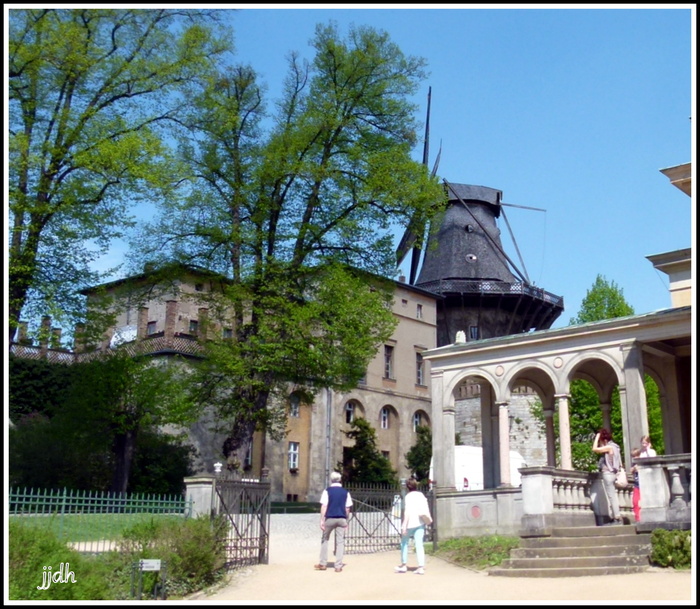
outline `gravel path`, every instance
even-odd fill
[[[320,533],[318,514],[271,515],[270,564],[240,569],[232,573],[225,584],[187,598],[193,602],[222,604],[245,601],[269,602],[275,604],[294,604],[299,600],[309,605],[324,604],[328,601],[382,601],[386,604],[421,604],[432,601],[441,601],[445,604],[461,604],[485,601],[524,604],[536,604],[545,601],[558,601],[569,604],[578,604],[590,601],[637,601],[695,605],[695,579],[690,571],[681,572],[650,568],[648,572],[628,575],[567,578],[514,578],[489,576],[485,573],[462,568],[431,556],[426,556],[426,574],[419,577],[411,572],[396,575],[392,569],[399,561],[399,551],[345,556],[343,573],[335,573],[332,568],[322,572],[312,570],[318,560]],[[415,565],[415,556],[409,553],[409,570]]]

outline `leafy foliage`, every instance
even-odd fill
[[[578,315],[570,320],[571,325],[580,324],[626,316],[634,314],[634,309],[625,301],[622,289],[613,281],[609,281],[603,276],[598,274],[593,285],[587,292],[582,302]]]
[[[9,321],[11,337],[22,313],[80,319],[84,304],[78,289],[98,282],[104,274],[91,270],[91,263],[104,254],[113,238],[122,237],[131,224],[130,205],[167,195],[175,170],[160,127],[174,120],[179,101],[176,94],[187,81],[206,72],[212,60],[228,48],[207,27],[215,22],[216,11],[115,9],[60,9],[28,8],[11,10],[8,23],[9,155]]]
[[[652,545],[651,560],[653,564],[663,567],[670,567],[680,569],[687,569],[692,567],[692,532],[688,530],[672,530],[656,529],[652,532],[651,541]]]
[[[344,432],[347,437],[355,440],[354,446],[347,450],[347,462],[337,464],[338,471],[343,471],[345,480],[348,484],[371,483],[381,483],[394,485],[398,483],[396,472],[392,469],[389,461],[377,448],[377,439],[376,432],[368,421],[358,417],[352,422],[350,431]]]
[[[582,471],[596,471],[598,458],[591,450],[591,445],[597,431],[603,423],[600,401],[601,397],[590,383],[582,379],[574,379],[570,385],[570,424],[572,464],[575,469]],[[614,281],[607,281],[604,276],[598,275],[593,285],[587,292],[577,316],[571,319],[571,324],[579,324],[605,320],[634,314],[633,308],[625,301],[622,290]],[[660,455],[663,451],[663,434],[658,386],[647,374],[644,379],[650,435]],[[621,411],[619,393],[616,387],[611,396],[610,422],[613,439],[620,445],[623,455],[625,451],[622,433]],[[531,407],[531,411],[540,423],[540,428],[544,432],[544,417],[540,401]],[[554,412],[554,429],[558,431],[558,412]]]
[[[284,404],[291,389],[311,399],[320,386],[343,390],[357,384],[379,345],[391,335],[395,325],[390,305],[393,285],[379,278],[392,276],[397,272],[393,236],[394,225],[426,211],[446,197],[442,188],[410,154],[416,140],[415,106],[408,101],[425,75],[424,60],[405,56],[385,33],[363,27],[352,28],[345,41],[333,25],[318,26],[312,44],[317,55],[309,65],[292,54],[283,95],[272,117],[266,113],[264,90],[251,66],[235,66],[206,74],[186,89],[190,112],[182,119],[188,130],[179,137],[180,161],[187,174],[178,195],[163,201],[162,212],[138,250],[140,261],[151,260],[163,265],[173,260],[215,270],[227,278],[227,284],[207,303],[212,319],[231,329],[231,338],[211,341],[198,375],[198,402],[212,405],[227,437],[225,453],[235,452],[241,462],[254,430],[263,428],[275,438],[284,431]]]
[[[432,432],[429,426],[417,426],[416,431],[417,436],[416,442],[405,455],[407,461],[406,466],[408,468],[419,483],[427,481],[429,477],[430,463],[432,455]]]

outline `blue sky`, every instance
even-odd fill
[[[695,142],[691,122],[695,99],[691,46],[694,42],[695,15],[689,4],[655,8],[590,9],[580,8],[467,8],[457,4],[364,9],[357,5],[331,5],[327,8],[275,8],[252,4],[232,13],[237,61],[251,64],[268,85],[270,97],[279,96],[289,50],[313,58],[309,43],[317,23],[335,20],[344,34],[351,23],[371,26],[387,31],[405,54],[425,57],[430,75],[416,99],[421,123],[425,117],[428,87],[432,88],[430,131],[430,165],[442,145],[438,175],[446,180],[501,189],[505,203],[546,209],[546,213],[507,207],[506,213],[531,282],[564,298],[565,311],[553,327],[567,326],[598,274],[617,284],[637,314],[669,307],[668,276],[654,269],[646,256],[691,246],[691,199],[672,185],[659,170],[694,160]],[[522,270],[506,224],[499,220],[503,245]],[[422,143],[415,151],[414,159],[422,159]]]
[[[197,8],[211,7],[230,9],[237,63],[251,64],[268,88],[268,109],[280,94],[290,50],[312,60],[310,43],[316,24],[334,20],[345,35],[350,24],[367,25],[387,31],[405,54],[425,57],[430,74],[415,99],[419,121],[425,121],[428,87],[432,88],[430,131],[430,165],[442,147],[438,176],[449,181],[501,189],[504,203],[546,209],[542,212],[509,207],[505,211],[525,265],[521,264],[506,224],[499,220],[504,248],[535,285],[564,298],[565,310],[553,327],[567,326],[598,274],[617,284],[637,314],[669,307],[668,276],[654,269],[646,256],[691,246],[694,211],[690,200],[658,170],[694,160],[695,139],[690,118],[695,104],[695,5],[610,5],[622,8],[584,8],[591,5],[558,5],[540,9],[536,5],[353,5],[197,4]],[[127,246],[119,242],[102,263],[109,268],[121,260]],[[414,159],[422,160],[422,143],[415,148]],[[409,256],[401,269],[408,274]]]

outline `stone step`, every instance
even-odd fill
[[[544,569],[577,568],[604,567],[649,566],[649,562],[648,555],[644,554],[628,555],[608,556],[602,557],[596,556],[570,557],[532,558],[512,558],[504,560],[499,567],[509,569],[527,569],[531,568]]]
[[[567,527],[559,527],[552,529],[552,537],[597,537],[604,536],[606,537],[619,535],[623,533],[636,535],[636,525],[619,524],[621,525],[591,526]]]
[[[652,537],[648,534],[622,534],[617,536],[583,537],[538,537],[522,538],[520,547],[529,548],[560,547],[585,547],[608,546],[635,545],[649,545]]]
[[[640,565],[638,566],[609,566],[587,567],[563,567],[555,569],[525,568],[506,568],[496,567],[492,568],[488,571],[489,576],[522,577],[537,578],[564,577],[574,577],[627,574],[644,572],[648,569],[648,565]]]
[[[599,557],[629,555],[639,555],[648,556],[651,550],[651,544],[635,544],[626,545],[582,546],[529,547],[520,547],[511,551],[511,558],[563,558],[575,556],[594,556]]]

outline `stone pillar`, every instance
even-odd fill
[[[510,450],[509,425],[509,413],[508,402],[497,403],[498,409],[499,448],[500,486],[511,486],[510,465],[510,460],[509,456]]]
[[[619,346],[623,356],[625,384],[624,390],[620,386],[620,399],[622,420],[623,440],[625,448],[623,463],[630,463],[632,448],[639,446],[640,437],[648,434],[648,426],[646,396],[644,385],[644,373],[641,348],[636,342]]]
[[[555,397],[559,414],[559,432],[561,459],[561,469],[572,470],[571,440],[570,435],[569,406],[569,396],[566,394],[557,394]]]
[[[554,521],[553,467],[531,467],[521,470],[522,497],[523,501],[523,515],[521,519],[521,527],[520,535],[524,537],[539,536],[550,536]]]
[[[455,412],[454,401],[444,395],[443,378],[442,372],[431,372],[432,418],[434,424],[432,434],[433,456],[433,475],[436,491],[445,490],[455,490],[454,472],[455,468],[454,443],[455,427],[454,416]]]
[[[547,456],[547,465],[551,467],[556,467],[556,441],[554,425],[554,408],[542,409],[545,419],[546,450]]]
[[[215,501],[216,497],[215,486],[216,477],[209,475],[200,475],[202,476],[189,477],[185,478],[184,482],[186,486],[186,500],[192,502],[192,512],[191,516],[195,518],[202,515],[212,516],[216,514],[217,508]]]
[[[168,300],[166,303],[166,313],[164,331],[165,345],[172,346],[176,329],[178,306],[178,301],[174,300]]]
[[[606,429],[611,430],[611,403],[601,403],[600,406],[602,417],[603,424],[602,426]]]
[[[149,308],[144,306],[138,308],[137,323],[137,339],[140,340],[146,337],[148,329],[148,324]]]

